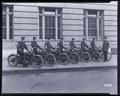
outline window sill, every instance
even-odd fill
[[[4,39],[1,41],[6,42],[13,42],[15,40],[6,40]]]
[[[44,39],[40,39],[36,41],[41,42],[43,42],[47,40],[47,39],[42,40]],[[54,42],[61,40],[60,39],[54,40],[56,39],[53,39],[49,41]]]

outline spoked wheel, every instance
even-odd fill
[[[111,53],[107,52],[107,61],[110,61],[111,59]],[[104,61],[104,56],[102,51],[101,56],[101,60]]]
[[[71,54],[71,58],[70,62],[73,64],[77,64],[79,62],[79,58],[80,58],[78,54],[75,52]]]
[[[96,52],[94,52],[92,58],[93,61],[97,62],[101,61],[101,57],[100,53]]]
[[[111,59],[111,53],[108,52],[107,55],[108,59],[107,57],[107,61],[110,61]]]
[[[42,56],[37,55],[33,57],[32,62],[32,66],[35,68],[41,68],[44,62]]]
[[[56,59],[54,55],[50,53],[49,53],[46,58],[46,65],[49,67],[53,67],[56,63]]]
[[[18,57],[14,54],[12,54],[7,58],[9,66],[12,66],[13,67],[17,65],[18,63]]]
[[[83,63],[88,63],[90,60],[90,54],[87,52],[83,52],[81,55],[81,61],[85,62]]]
[[[69,62],[69,57],[67,53],[61,53],[60,58],[60,64],[65,65],[67,65]]]

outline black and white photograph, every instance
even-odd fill
[[[118,22],[117,18],[118,12],[118,1],[111,1],[107,3],[99,3],[95,2],[89,3],[69,3],[61,2],[59,3],[55,2],[49,3],[51,2],[31,2],[27,3],[21,2],[2,2],[2,89],[1,87],[2,93],[106,93],[113,94],[117,95],[118,91],[117,80],[117,34],[117,26]]]

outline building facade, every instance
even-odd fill
[[[43,47],[45,42],[48,37],[51,38],[51,43],[55,48],[58,41],[62,36],[64,39],[64,43],[67,48],[71,39],[71,38],[75,38],[75,42],[77,46],[80,46],[80,42],[82,41],[82,38],[85,38],[89,46],[90,41],[94,36],[96,39],[96,45],[98,46],[102,46],[104,36],[107,36],[110,43],[112,54],[117,54],[117,1],[113,1],[109,3],[3,3],[2,6],[2,23],[3,21],[2,28],[3,48],[3,49],[10,48],[16,48],[16,43],[21,40],[21,36],[25,36],[26,37],[25,41],[30,48],[30,41],[32,41],[33,36],[37,38],[38,44]]]

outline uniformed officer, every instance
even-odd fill
[[[49,37],[45,43],[45,46],[44,47],[47,52],[51,52],[51,49],[54,49],[51,44],[49,40],[51,39]]]
[[[25,37],[21,37],[21,42],[20,40],[17,44],[17,52],[21,58],[21,60],[24,60],[25,62],[24,50],[25,48],[28,52],[29,51],[24,40],[25,40]],[[22,66],[27,66],[25,64]]]
[[[41,50],[43,50],[38,44],[36,40],[36,37],[33,37],[33,41],[31,42],[31,46],[35,54],[39,53],[38,52],[38,48]]]
[[[64,47],[63,42],[63,38],[61,38],[57,45],[59,52],[62,52],[62,50]]]
[[[69,44],[70,45],[70,49],[73,50],[77,48],[75,45],[75,38],[72,38],[72,39]]]
[[[81,47],[82,51],[86,51],[88,49],[88,45],[86,43],[84,37],[81,43]]]
[[[97,48],[95,42],[95,38],[93,38],[90,44],[93,51],[95,51]]]
[[[107,37],[104,37],[104,39],[102,47],[104,57],[104,61],[107,61],[107,55],[109,48],[109,42],[107,41]]]

